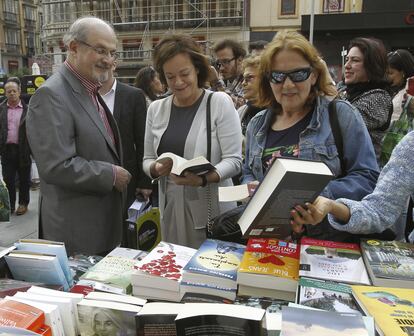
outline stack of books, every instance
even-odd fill
[[[180,288],[183,293],[193,293],[207,294],[220,297],[231,300],[236,299],[237,281],[237,272],[244,252],[245,246],[237,243],[225,242],[219,240],[207,239],[200,247],[191,259],[185,266],[181,283]]]
[[[148,253],[140,250],[118,247],[117,247],[96,264],[84,273],[76,285],[77,287],[84,286],[90,286],[95,290],[108,292],[118,294],[132,294],[131,276],[134,272],[134,266],[136,262],[143,259]]]
[[[61,242],[50,241],[38,239],[20,239],[15,245],[16,248],[10,252],[4,257],[11,272],[14,279],[32,282],[44,283],[50,285],[58,285],[63,286],[64,290],[68,291],[73,284],[73,275],[69,267],[65,245]]]
[[[134,267],[134,271],[131,277],[131,281],[133,288],[133,295],[146,299],[174,301],[179,302],[182,298],[183,294],[180,290],[180,283],[182,278],[183,270],[185,266],[196,252],[197,250],[191,248],[162,241],[145,257],[141,260],[136,262]]]
[[[294,300],[298,281],[299,259],[300,247],[295,243],[276,239],[258,238],[251,238],[248,242],[237,276],[238,288],[238,295],[242,295],[258,297],[269,297],[287,300]]]

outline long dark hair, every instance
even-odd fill
[[[404,81],[403,86],[405,86],[407,78],[414,76],[414,56],[407,50],[403,49],[399,49],[388,53],[388,59],[389,67],[397,70],[403,72],[404,76]]]
[[[156,76],[157,74],[156,70],[151,66],[145,66],[139,70],[136,76],[134,83],[135,87],[142,89],[152,102],[153,101],[157,99],[158,99],[157,95],[152,91],[151,84]]]

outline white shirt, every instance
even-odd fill
[[[111,88],[106,94],[102,95],[101,94],[102,98],[112,114],[113,114],[115,98],[116,87],[117,85],[117,80],[115,79],[113,84]]]

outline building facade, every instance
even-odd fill
[[[24,67],[31,67],[33,62],[33,58],[38,48],[39,32],[38,0],[0,0],[0,73],[12,73]]]
[[[71,22],[80,17],[87,15],[97,16],[112,23],[118,36],[120,59],[117,71],[118,78],[122,78],[127,82],[131,82],[135,76],[139,68],[151,62],[151,52],[153,48],[164,35],[171,32],[190,34],[195,40],[199,41],[207,55],[211,54],[211,48],[217,40],[226,37],[240,41],[247,46],[249,38],[247,20],[248,0],[102,0],[98,1],[86,0],[42,0],[41,5],[43,20],[41,32],[42,51],[37,57],[37,61],[41,68],[42,72],[50,74],[59,65],[65,60],[65,50],[62,39]]]

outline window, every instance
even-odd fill
[[[344,0],[324,0],[323,8],[323,12],[325,13],[336,12],[343,12],[344,10]]]
[[[6,40],[6,44],[18,45],[19,43],[19,32],[16,30],[6,30],[5,33]]]
[[[295,15],[296,13],[296,0],[282,0],[280,1],[281,5],[280,10],[280,14],[281,16],[286,15]]]
[[[24,19],[32,21],[34,21],[36,20],[35,13],[36,13],[34,8],[33,7],[25,6],[24,9]]]
[[[13,13],[17,14],[17,1],[13,0],[5,0],[4,5],[4,11],[6,12]]]

